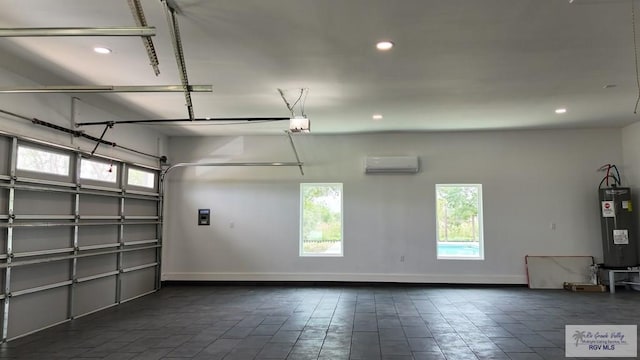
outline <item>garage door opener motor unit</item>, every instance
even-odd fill
[[[621,183],[619,173],[616,166],[611,164],[606,164],[598,170],[607,172],[598,187],[599,194],[601,227],[603,244],[603,268],[617,269],[632,267],[638,265],[638,244],[635,235],[632,200],[630,188],[624,187],[620,187]]]

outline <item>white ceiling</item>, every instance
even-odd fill
[[[635,73],[630,0],[540,0],[175,0],[191,85],[213,85],[214,93],[193,93],[195,117],[251,117],[288,116],[287,110],[276,89],[310,88],[305,108],[315,133],[561,128],[624,126],[639,118],[632,112],[638,92]],[[10,55],[15,64],[31,63],[45,71],[29,71],[25,75],[42,84],[147,85],[180,83],[165,16],[160,0],[142,0],[149,25],[158,28],[154,41],[160,62],[161,76],[155,77],[139,37],[0,38],[0,51]],[[126,0],[0,0],[0,27],[30,27],[135,26]],[[125,105],[140,118],[184,118],[188,116],[181,93],[157,94],[104,95]],[[282,132],[289,125],[285,122],[229,126],[163,126],[158,128],[172,135]],[[379,39],[391,39],[397,46],[385,54],[374,49]],[[91,49],[98,44],[114,50],[108,56],[95,54]],[[553,113],[560,106],[569,109],[563,116]],[[372,121],[373,113],[382,113],[385,119]],[[605,84],[616,84],[614,88],[604,89]]]

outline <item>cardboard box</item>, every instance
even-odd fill
[[[575,292],[606,292],[606,286],[602,285],[589,284],[579,283],[575,283],[565,282],[564,285],[564,289]]]

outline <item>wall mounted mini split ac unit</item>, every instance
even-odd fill
[[[419,160],[417,156],[368,156],[365,160],[365,173],[369,174],[384,173],[391,174],[395,173],[402,174],[416,174],[419,170]]]

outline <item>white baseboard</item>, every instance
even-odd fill
[[[244,273],[222,272],[168,272],[162,274],[162,281],[319,281],[342,282],[385,282],[408,283],[433,283],[466,284],[527,284],[526,275],[507,275],[451,274],[394,274],[372,273]]]

